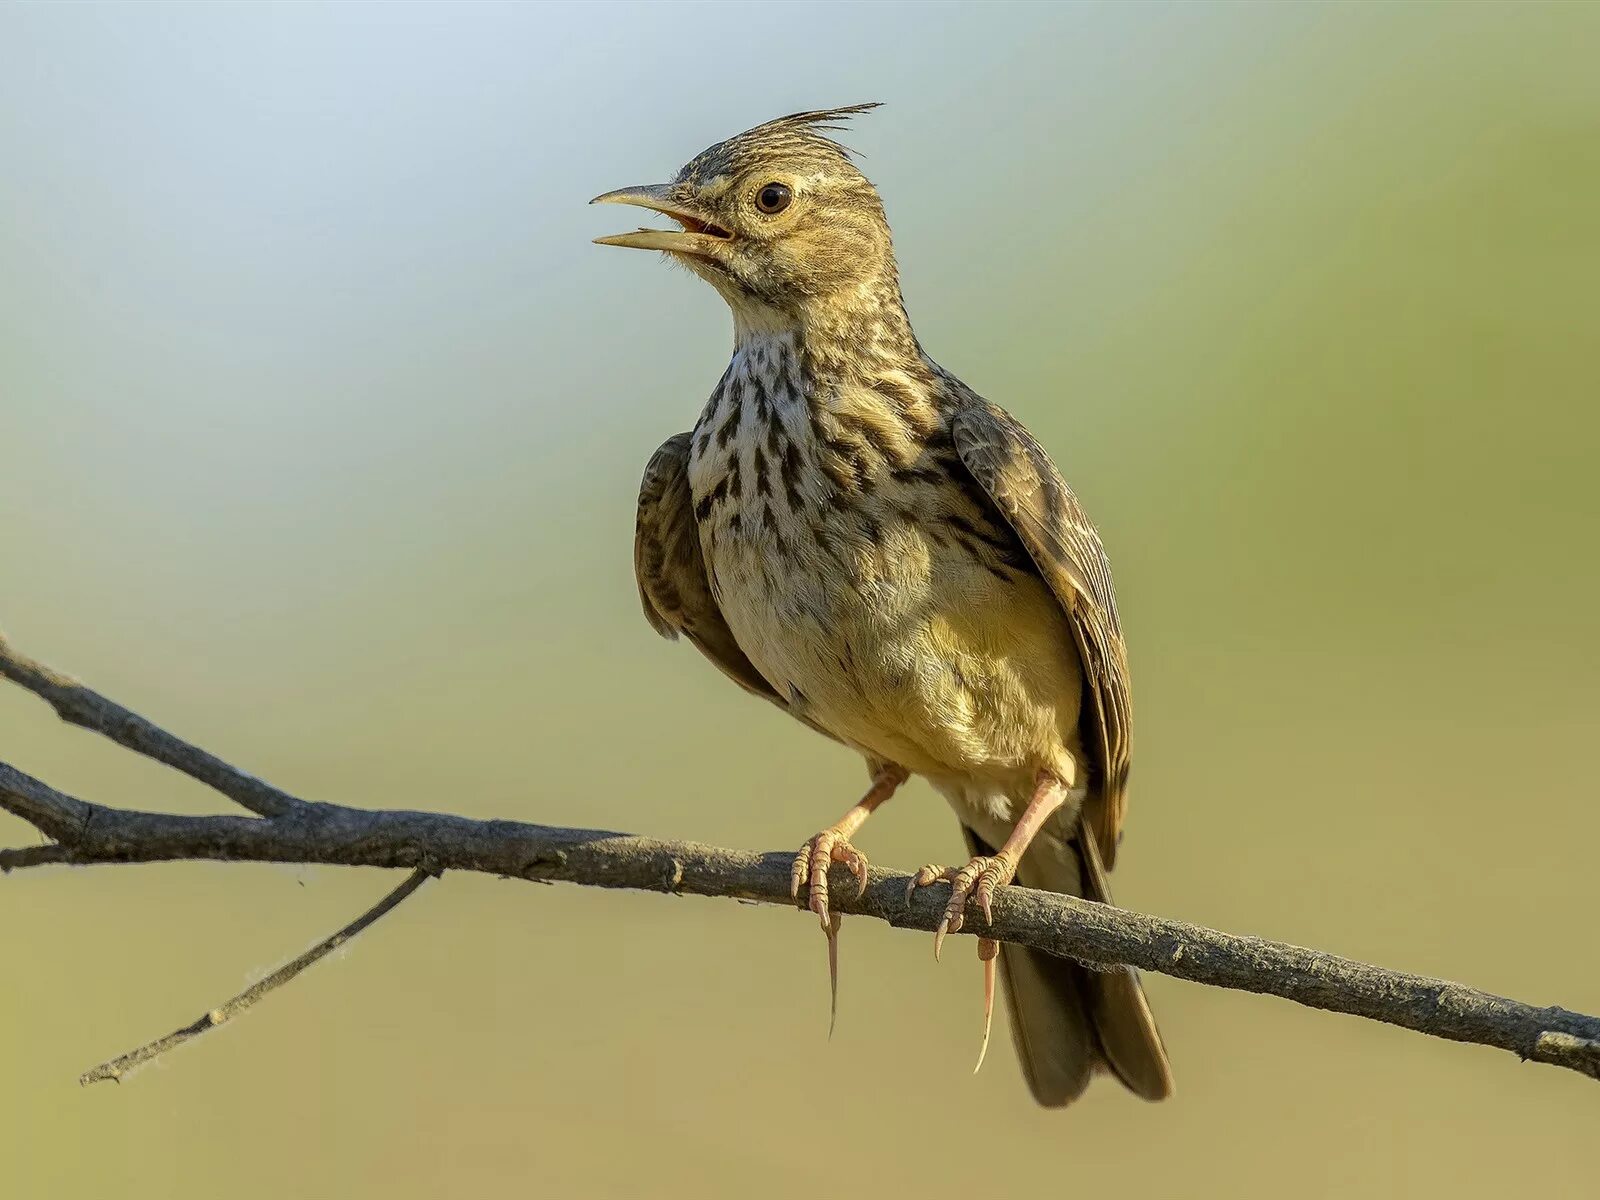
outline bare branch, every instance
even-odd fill
[[[316,821],[268,820],[232,816],[186,817],[94,807],[85,833],[69,845],[65,861],[77,864],[147,862],[198,859],[468,870],[537,881],[720,897],[789,905],[789,853],[751,854],[701,844],[425,812],[361,810],[323,805]],[[1600,1019],[1555,1008],[1539,1008],[1442,980],[1410,975],[1284,943],[1230,934],[1053,893],[1011,886],[996,894],[991,936],[1098,966],[1125,964],[1205,984],[1280,996],[1311,1007],[1361,1016],[1447,1039],[1484,1044],[1600,1077]],[[906,901],[907,874],[873,868],[861,898],[841,877],[834,893],[833,907],[846,914],[875,917],[901,928],[934,930],[944,902],[925,888]],[[0,801],[5,800],[13,773],[0,775]],[[972,919],[962,932],[978,932]]]
[[[0,633],[0,673],[48,702],[63,721],[97,732],[128,749],[172,767],[209,786],[254,813],[273,818],[308,807],[308,803],[241,770],[175,736],[71,678],[22,655]]]
[[[11,652],[0,642],[0,671],[56,703],[65,689],[91,698],[90,711],[121,714],[113,740],[207,780],[220,769],[231,787],[247,780],[265,795],[291,801],[272,817],[188,816],[130,811],[86,803],[0,762],[0,805],[55,839],[55,845],[0,851],[0,870],[45,865],[217,860],[412,868],[423,872],[466,870],[528,880],[708,896],[799,906],[789,893],[790,853],[751,854],[695,843],[426,812],[371,810],[300,802],[163,733],[126,735],[127,729],[155,730],[143,719]],[[1290,944],[1231,934],[1052,893],[1008,885],[996,894],[988,936],[1102,967],[1123,964],[1213,986],[1279,996],[1310,1007],[1355,1015],[1451,1040],[1486,1045],[1600,1079],[1600,1019],[1555,1007],[1537,1007],[1442,980],[1406,974]],[[901,928],[934,930],[944,904],[929,888],[906,898],[906,874],[873,869],[859,898],[841,875],[832,906],[844,914],[875,917]],[[211,1015],[155,1044],[154,1054],[215,1024]],[[114,1078],[120,1059],[98,1070]],[[962,934],[980,933],[974,916]],[[77,721],[104,732],[102,723]]]
[[[307,968],[360,933],[396,907],[432,876],[429,870],[418,868],[401,884],[359,917],[224,1004],[205,1013],[191,1024],[86,1071],[78,1079],[82,1086],[109,1079],[118,1081],[127,1072],[241,1014],[270,992],[292,980]]]

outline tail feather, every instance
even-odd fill
[[[1046,1107],[1063,1107],[1082,1095],[1097,1070],[1109,1070],[1131,1091],[1147,1100],[1160,1100],[1172,1094],[1173,1080],[1165,1049],[1136,973],[1127,967],[1102,972],[1031,948],[1002,944],[1000,962],[1013,1039],[1026,1080],[1037,1102]],[[1033,858],[1025,859],[1018,883],[1110,903],[1106,874],[1092,838],[1073,843],[1077,852],[1066,862],[1052,861],[1047,871]],[[991,855],[996,852],[965,826],[963,830],[973,855]]]
[[[1125,1086],[1143,1099],[1157,1101],[1173,1095],[1174,1081],[1165,1047],[1137,973],[1132,967],[1122,966],[1107,970],[1081,970],[1091,1014],[1110,1068]],[[1106,875],[1094,836],[1079,837],[1076,844],[1084,867],[1084,898],[1107,904],[1112,903]]]

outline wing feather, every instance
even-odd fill
[[[641,482],[637,512],[634,563],[640,597],[646,618],[657,632],[670,640],[685,635],[706,658],[747,691],[787,709],[787,704],[763,677],[740,648],[712,593],[701,549],[688,476],[691,434],[681,433],[667,440],[650,459]]]
[[[1131,702],[1127,656],[1116,606],[1109,562],[1095,528],[1041,446],[1021,424],[998,406],[973,398],[952,420],[952,435],[959,458],[997,510],[1017,534],[1043,578],[1071,619],[1091,704],[1085,706],[1087,748],[1098,760],[1084,814],[1085,825],[1095,830],[1106,867],[1113,865],[1125,810],[1130,758]]]

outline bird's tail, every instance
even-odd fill
[[[1109,1071],[1137,1096],[1154,1102],[1173,1093],[1173,1079],[1165,1048],[1135,970],[1125,967],[1099,971],[1031,948],[1002,944],[1000,962],[1014,1043],[1031,1092],[1041,1105],[1061,1108],[1081,1096],[1096,1071]],[[1074,840],[1072,862],[1042,864],[1035,857],[1024,860],[1017,883],[1110,904],[1106,875],[1092,836]],[[970,829],[963,828],[973,855],[995,854]]]

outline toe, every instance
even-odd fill
[[[867,890],[868,880],[869,861],[866,856],[846,843],[843,848],[842,860],[857,882],[857,899],[861,898]],[[835,850],[836,857],[840,857],[840,852]]]
[[[1014,875],[1014,868],[1010,862],[1003,857],[995,857],[988,861],[979,875],[973,895],[984,915],[986,923],[993,925],[992,904],[994,893],[997,888],[1006,886]]]
[[[959,932],[963,926],[966,895],[962,893],[953,896],[947,905],[943,921],[947,931],[952,933]]]
[[[808,908],[819,917],[821,923],[825,929],[829,921],[829,886],[825,861],[820,866],[813,861],[808,898]]]
[[[791,865],[791,896],[797,899],[802,886],[807,885],[807,908],[818,916],[825,931],[829,926],[829,894],[827,872],[833,850],[834,839],[825,831],[808,840],[801,848]]]
[[[916,890],[942,880],[947,881],[955,879],[956,873],[953,869],[930,864],[919,869],[909,882],[905,892],[906,904],[910,904]]]

